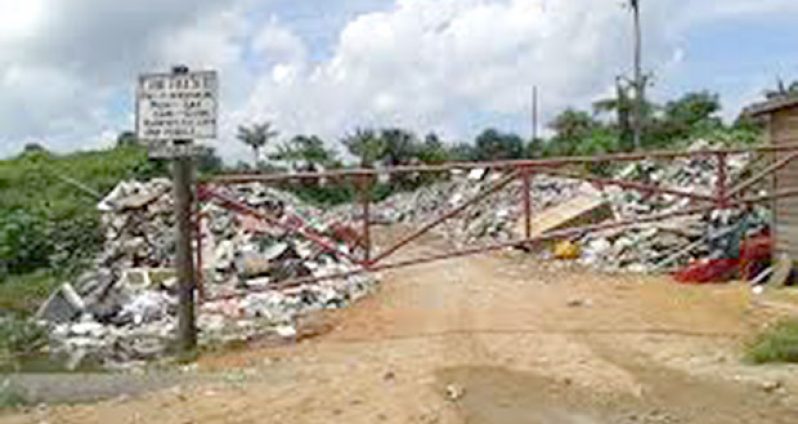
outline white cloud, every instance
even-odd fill
[[[279,20],[274,16],[254,35],[251,46],[253,52],[270,61],[274,61],[294,63],[303,63],[306,59],[306,50],[303,41],[295,34],[280,24]]]
[[[133,2],[113,2],[89,0],[0,0],[0,65],[0,157],[17,152],[26,141],[35,140],[59,151],[93,147],[100,134],[127,129],[131,125],[126,108],[117,104],[128,97],[137,73],[174,63],[164,58],[162,46],[175,42],[186,46],[185,38],[193,39],[197,34],[185,36],[186,30],[199,22],[218,16],[221,7],[227,10],[229,2],[221,0],[140,0]],[[221,48],[210,48],[212,38],[202,40],[203,48],[188,52],[191,57],[223,57]]]
[[[794,13],[798,12],[798,3],[793,0],[717,0],[713,1],[704,1],[698,2],[690,7],[691,13],[694,18],[699,20],[704,19],[714,20],[720,17],[730,17],[745,16],[750,17],[753,15]]]
[[[0,0],[0,12],[26,4],[17,15],[25,19],[15,26],[0,26],[0,156],[19,150],[24,142],[34,137],[60,149],[76,148],[132,126],[132,82],[138,72],[164,69],[176,63],[220,70],[222,90],[221,139],[217,145],[227,158],[245,157],[245,148],[233,139],[238,124],[272,119],[283,134],[316,133],[332,140],[359,126],[401,125],[420,131],[437,130],[455,137],[470,137],[475,129],[495,120],[524,132],[531,85],[539,85],[546,119],[567,106],[582,106],[608,92],[617,75],[629,72],[631,57],[629,13],[616,2],[588,0],[348,0],[315,6],[286,0],[145,0],[117,2],[94,0]],[[755,14],[798,13],[798,2],[791,0],[712,0],[697,2],[665,0],[644,3],[646,66],[664,79],[691,57],[684,38],[687,31],[712,19],[728,19]]]
[[[4,43],[6,43],[29,37],[37,31],[43,23],[45,14],[44,0],[30,0],[26,1],[10,0],[0,0],[0,26],[3,30],[0,34],[0,47]]]
[[[532,84],[539,85],[550,114],[569,104],[584,102],[601,92],[626,68],[630,49],[627,39],[629,19],[623,10],[596,6],[594,1],[546,2],[539,0],[520,0],[493,2],[474,0],[444,1],[399,0],[393,9],[358,16],[343,29],[330,59],[317,64],[292,68],[291,78],[273,78],[287,73],[283,64],[275,64],[271,75],[260,79],[242,115],[250,117],[273,117],[279,126],[291,132],[317,132],[327,136],[337,136],[357,125],[394,124],[421,130],[446,128],[462,130],[476,113],[524,115],[529,101],[529,89]],[[666,49],[657,49],[651,62],[665,62],[674,55]],[[654,28],[654,45],[663,37]],[[301,46],[290,43],[296,52],[304,51]]]

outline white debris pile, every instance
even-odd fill
[[[450,179],[420,189],[409,193],[399,193],[391,196],[376,207],[376,213],[394,223],[419,224],[429,222],[447,211],[454,210],[500,182],[506,175],[502,173],[476,170],[469,173],[453,172]],[[523,213],[522,207],[523,197],[522,183],[515,181],[481,201],[468,207],[436,228],[439,233],[459,245],[479,243],[489,241],[510,241],[517,237],[517,221]],[[530,199],[533,211],[538,211],[563,202],[577,195],[586,187],[582,182],[571,179],[538,175],[531,179]]]
[[[637,224],[633,226],[589,233],[579,239],[583,251],[581,261],[586,264],[612,271],[624,270],[638,272],[661,270],[684,264],[694,259],[719,256],[714,241],[717,233],[727,234],[739,230],[751,234],[761,231],[769,220],[767,209],[760,207],[748,212],[738,209],[714,210],[710,213],[678,216]],[[615,178],[645,183],[664,188],[698,195],[711,196],[716,194],[719,178],[717,157],[709,155],[675,159],[667,162],[647,160],[631,164],[620,170]],[[707,205],[707,203],[668,193],[649,194],[610,185],[603,190],[603,197],[610,203],[617,221],[628,221],[654,216],[672,214]],[[727,184],[734,182],[747,170],[752,158],[748,153],[727,156]],[[689,150],[696,151],[713,148],[708,142],[700,140],[692,144]]]
[[[685,263],[693,259],[713,255],[712,230],[717,227],[728,233],[743,221],[746,215],[739,210],[721,210],[709,214],[676,217],[619,228],[589,231],[564,237],[581,247],[580,263],[606,270],[646,272]],[[604,225],[678,212],[705,205],[682,196],[664,193],[644,193],[615,185],[598,186],[576,179],[539,173],[532,177],[530,191],[532,212],[531,227],[533,237],[542,236],[582,225]],[[522,183],[518,180],[470,207],[435,228],[458,246],[520,240],[525,232]],[[505,177],[506,173],[476,170],[469,172],[453,172],[449,179],[420,189],[414,192],[396,194],[377,205],[375,213],[391,222],[418,225],[429,222],[463,204]],[[705,196],[714,195],[719,179],[717,161],[713,155],[703,155],[664,161],[649,160],[631,163],[617,172],[613,179],[635,182]],[[732,183],[746,170],[751,160],[747,153],[727,156],[727,176]],[[749,232],[759,231],[768,220],[766,210],[758,208],[755,213]],[[700,139],[689,148],[693,151],[709,149],[714,146]],[[547,249],[542,257],[552,257]]]
[[[359,299],[375,287],[377,280],[367,273],[339,277],[360,269],[351,259],[361,254],[357,240],[341,238],[340,224],[326,225],[321,212],[290,195],[259,184],[246,184],[223,190],[223,196],[235,202],[234,208],[223,207],[217,202],[202,202],[200,242],[195,244],[202,256],[201,280],[208,300],[199,306],[198,321],[201,343],[243,339],[266,333],[290,334],[298,316],[314,310],[343,307]],[[38,317],[51,324],[52,351],[66,352],[76,365],[85,356],[110,365],[126,365],[159,357],[168,349],[176,331],[177,281],[172,267],[175,256],[175,220],[169,180],[154,180],[146,183],[122,182],[97,206],[102,212],[106,239],[103,251],[96,259],[95,268],[77,280],[58,289],[40,309]],[[302,228],[302,232],[329,240],[329,248],[322,248],[289,228]],[[311,282],[312,277],[328,279]]]

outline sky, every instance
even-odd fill
[[[112,146],[118,133],[134,128],[134,84],[139,73],[164,71],[176,64],[219,71],[221,88],[219,139],[210,142],[228,162],[248,158],[247,148],[235,139],[236,126],[271,120],[285,139],[296,134],[317,134],[335,146],[340,138],[360,127],[402,126],[422,134],[433,130],[449,140],[466,141],[488,126],[529,136],[531,86],[538,85],[543,124],[567,107],[590,108],[591,103],[612,93],[616,76],[632,74],[631,14],[622,0],[0,0],[0,158],[17,154],[27,142],[37,142],[58,153]],[[721,94],[724,118],[733,119],[744,105],[761,98],[764,89],[774,86],[777,79],[798,80],[798,3],[794,0],[642,0],[646,70],[654,76],[650,95],[661,102],[692,90],[707,89]]]

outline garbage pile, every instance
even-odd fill
[[[749,234],[761,231],[769,220],[769,211],[758,206],[753,211],[717,210],[709,214],[676,217],[614,229],[607,229],[568,235],[565,239],[571,248],[561,249],[569,259],[577,258],[579,263],[607,271],[651,272],[685,264],[694,259],[718,256],[716,238],[733,231],[745,221]],[[600,187],[577,179],[539,173],[532,178],[530,192],[532,207],[532,237],[544,236],[552,232],[582,225],[601,225],[682,211],[703,205],[685,197],[659,193],[644,193],[611,185]],[[526,229],[523,213],[523,190],[521,182],[516,180],[505,188],[470,207],[435,229],[458,247],[522,239]],[[447,211],[453,210],[505,177],[506,173],[478,169],[467,172],[453,172],[450,179],[420,189],[414,192],[395,194],[376,206],[376,213],[392,222],[416,225],[429,222]],[[650,160],[633,162],[617,171],[613,177],[618,180],[633,181],[701,195],[713,195],[718,183],[717,161],[712,156],[695,156],[666,162]],[[733,182],[750,164],[751,158],[747,153],[727,157],[727,176]],[[710,143],[699,139],[688,149],[694,151],[713,148]],[[542,258],[555,259],[557,249],[539,249]]]
[[[413,224],[428,222],[447,211],[452,210],[463,205],[470,199],[498,183],[505,177],[503,173],[477,169],[469,172],[453,171],[450,179],[425,187],[413,192],[394,194],[379,204],[375,209],[375,213],[388,222]],[[456,216],[446,221],[434,230],[458,246],[479,244],[488,241],[508,241],[517,239],[517,221],[523,213],[522,206],[523,191],[521,182],[515,181],[476,204],[469,207]],[[577,180],[538,175],[531,180],[530,189],[530,197],[533,210],[539,211],[564,202],[576,195],[579,191],[585,189],[592,190],[589,185]]]
[[[635,225],[631,227],[594,232],[583,236],[579,241],[583,248],[582,263],[613,271],[624,270],[638,272],[658,271],[684,265],[696,259],[723,256],[718,245],[726,234],[740,230],[750,235],[761,232],[770,221],[769,212],[766,208],[758,206],[749,211],[738,209],[714,209],[710,213],[679,216]],[[695,156],[688,158],[677,158],[670,162],[641,161],[623,168],[616,178],[641,182],[675,190],[707,196],[715,195],[719,177],[716,158],[704,156]],[[613,186],[602,190],[603,197],[611,206],[616,220],[627,221],[646,217],[675,213],[706,205],[700,202],[696,203],[686,197],[669,194],[648,194]],[[731,155],[727,159],[727,171],[728,181],[733,182],[748,169],[752,159],[749,154]],[[690,150],[699,150],[713,147],[704,141],[698,141],[691,146]]]
[[[359,254],[357,246],[336,238],[321,212],[286,193],[258,184],[246,184],[227,189],[215,188],[240,207],[237,212],[216,202],[202,202],[201,241],[195,244],[203,259],[201,278],[207,300],[199,305],[198,320],[200,343],[225,342],[271,333],[290,338],[296,335],[296,318],[313,310],[343,307],[365,295],[376,286],[377,280],[369,274],[359,274],[306,283],[312,277],[325,278],[356,271],[359,267],[346,258]],[[170,181],[158,179],[148,182],[122,182],[98,204],[105,233],[105,245],[91,271],[59,288],[40,309],[38,318],[51,324],[51,352],[64,354],[76,366],[86,357],[110,367],[130,366],[161,356],[168,348],[176,332],[177,279],[173,270],[175,247],[175,220]],[[332,249],[321,248],[290,229],[299,228],[330,240]],[[270,219],[266,222],[255,218],[254,213]],[[249,216],[240,210],[255,211]]]

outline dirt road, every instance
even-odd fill
[[[317,318],[311,324],[325,333],[286,347],[257,347],[205,357],[199,365],[202,372],[226,372],[222,382],[179,387],[130,399],[118,399],[97,404],[41,408],[0,419],[4,423],[558,423],[797,423],[798,419],[798,374],[791,366],[753,367],[740,363],[741,345],[773,312],[755,302],[742,286],[680,287],[661,277],[610,277],[587,272],[547,270],[521,253],[504,252],[491,255],[458,259],[385,273],[382,290],[354,307]],[[427,240],[414,254],[437,251],[436,243]]]

